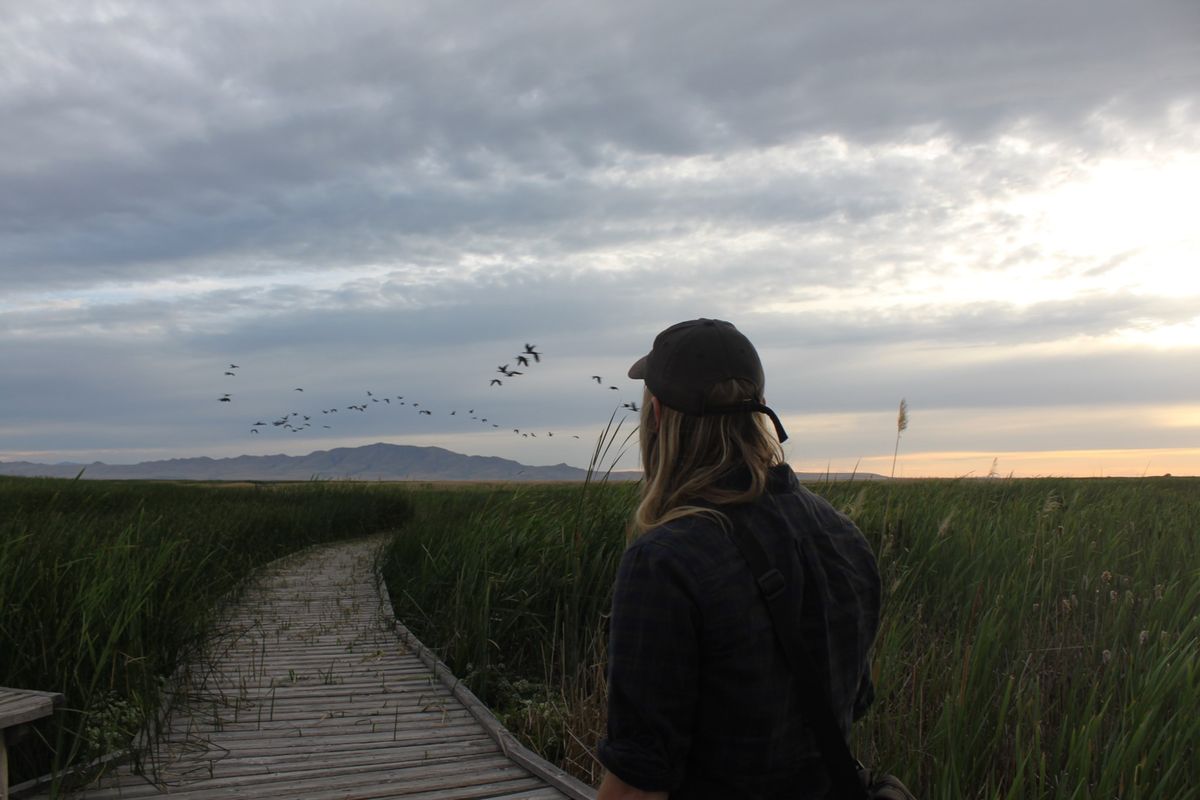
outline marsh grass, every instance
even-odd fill
[[[383,487],[329,483],[238,487],[137,482],[92,482],[0,477],[0,685],[63,692],[67,706],[37,728],[31,740],[12,751],[13,782],[82,764],[127,747],[135,735],[157,716],[171,676],[214,623],[222,602],[232,600],[247,577],[262,564],[311,544],[398,527],[410,511],[403,496]]]
[[[1200,768],[1200,563],[1200,479],[963,480],[836,482],[811,487],[857,521],[877,552],[884,581],[884,617],[874,661],[878,699],[854,733],[855,750],[865,762],[899,773],[922,798],[1152,798],[1189,796]],[[528,745],[593,784],[601,774],[590,753],[604,730],[604,647],[607,608],[635,488],[601,483],[572,487],[412,493],[417,516],[392,544],[385,571],[398,612]]]

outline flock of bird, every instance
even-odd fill
[[[421,407],[419,403],[400,395],[377,395],[367,389],[364,398],[358,402],[339,407],[322,408],[320,412],[328,421],[333,422],[333,415],[343,412],[364,413],[379,406],[407,406],[418,411],[418,416],[433,416],[433,410]],[[271,421],[258,420],[249,426],[249,433],[259,435],[260,431],[276,429],[296,433],[313,427],[314,414],[305,414],[295,411],[290,411]],[[514,358],[517,366],[528,370],[532,364],[540,364],[543,354],[536,349],[536,345],[525,343],[523,351]],[[510,367],[511,361],[497,367],[503,378],[490,378],[489,387],[501,387],[506,379],[522,376],[526,373]],[[473,421],[496,430],[506,427],[471,408],[464,413]],[[240,366],[231,362],[223,372],[226,377],[238,377]],[[538,433],[513,427],[513,434],[528,438],[536,438]],[[624,402],[621,407],[632,412],[639,412],[636,402]],[[224,403],[233,403],[233,395],[225,392],[217,401]],[[592,374],[591,378],[598,386],[604,386],[602,376]],[[333,429],[333,425],[319,422],[321,429]],[[458,416],[458,409],[448,411],[448,416]],[[293,392],[304,393],[304,387],[294,387]],[[545,437],[554,437],[553,431],[544,431]],[[619,387],[608,385],[608,390],[619,391]],[[578,434],[570,437],[578,439]]]

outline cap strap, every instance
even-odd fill
[[[788,436],[781,422],[775,412],[765,405],[756,401],[747,400],[735,405],[712,408],[705,408],[702,412],[701,416],[757,412],[767,414],[774,425],[780,443],[787,442]]]

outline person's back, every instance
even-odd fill
[[[781,440],[786,437],[772,412],[761,404],[761,366],[757,377],[719,382],[731,395],[705,394],[712,406],[677,413],[654,395],[655,378],[648,376],[641,451],[647,476],[634,529],[641,532],[624,554],[616,579],[610,623],[608,733],[596,753],[608,771],[599,798],[671,795],[673,799],[822,797],[829,777],[800,708],[799,685],[776,642],[772,624],[749,568],[730,537],[731,525],[752,529],[787,582],[791,603],[797,605],[803,639],[820,670],[823,686],[810,688],[829,697],[846,730],[870,701],[869,653],[879,622],[879,579],[871,549],[855,526],[823,500],[799,485],[778,448],[752,413],[769,413]],[[640,378],[655,368],[655,350],[629,372]],[[700,335],[730,336],[723,328]],[[655,345],[662,362],[661,334]]]

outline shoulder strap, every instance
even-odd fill
[[[851,753],[832,709],[829,696],[822,688],[821,680],[810,655],[801,642],[799,621],[794,606],[787,602],[786,582],[753,532],[731,520],[733,529],[731,537],[749,566],[768,609],[776,637],[800,686],[800,701],[830,774],[835,797],[847,800],[866,800],[868,795],[858,777],[858,763]]]

